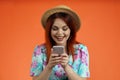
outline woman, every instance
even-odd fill
[[[61,5],[63,6],[58,6],[49,10],[45,12],[41,20],[42,22],[43,27],[45,28],[45,37],[46,42],[45,44],[37,45],[35,48],[32,59],[31,70],[31,74],[30,74],[33,78],[33,80],[85,80],[90,76],[89,67],[89,55],[86,46],[80,43],[76,42],[75,37],[76,39],[76,32],[79,30],[80,26],[80,21],[78,15],[68,7]],[[54,53],[52,47],[54,46],[64,46],[64,52],[61,54]]]

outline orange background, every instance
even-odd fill
[[[82,0],[32,0],[16,0],[18,1],[13,0],[9,1],[10,0],[1,0],[0,3],[0,80],[31,80],[33,79],[29,76],[30,68],[32,54],[34,47],[38,44],[44,43],[44,30],[41,25],[40,20],[41,17],[44,11],[45,11],[49,8],[57,5],[64,4],[69,6],[79,14],[82,22],[82,25],[80,30],[77,34],[77,40],[87,45],[88,47],[89,52],[90,56],[90,68],[91,76],[89,80],[120,80],[120,27],[120,2],[116,0],[108,0],[110,1],[104,0],[86,0],[88,1]]]

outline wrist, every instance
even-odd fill
[[[64,69],[68,68],[69,64],[67,64],[63,66]]]
[[[46,70],[51,71],[52,71],[52,66],[51,68],[48,64],[46,67]]]

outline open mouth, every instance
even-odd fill
[[[63,41],[64,37],[65,36],[56,36],[56,39],[59,41]]]

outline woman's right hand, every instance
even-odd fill
[[[62,58],[59,54],[53,53],[51,50],[51,53],[48,64],[47,63],[47,67],[51,70],[53,67],[61,62],[61,58]]]

